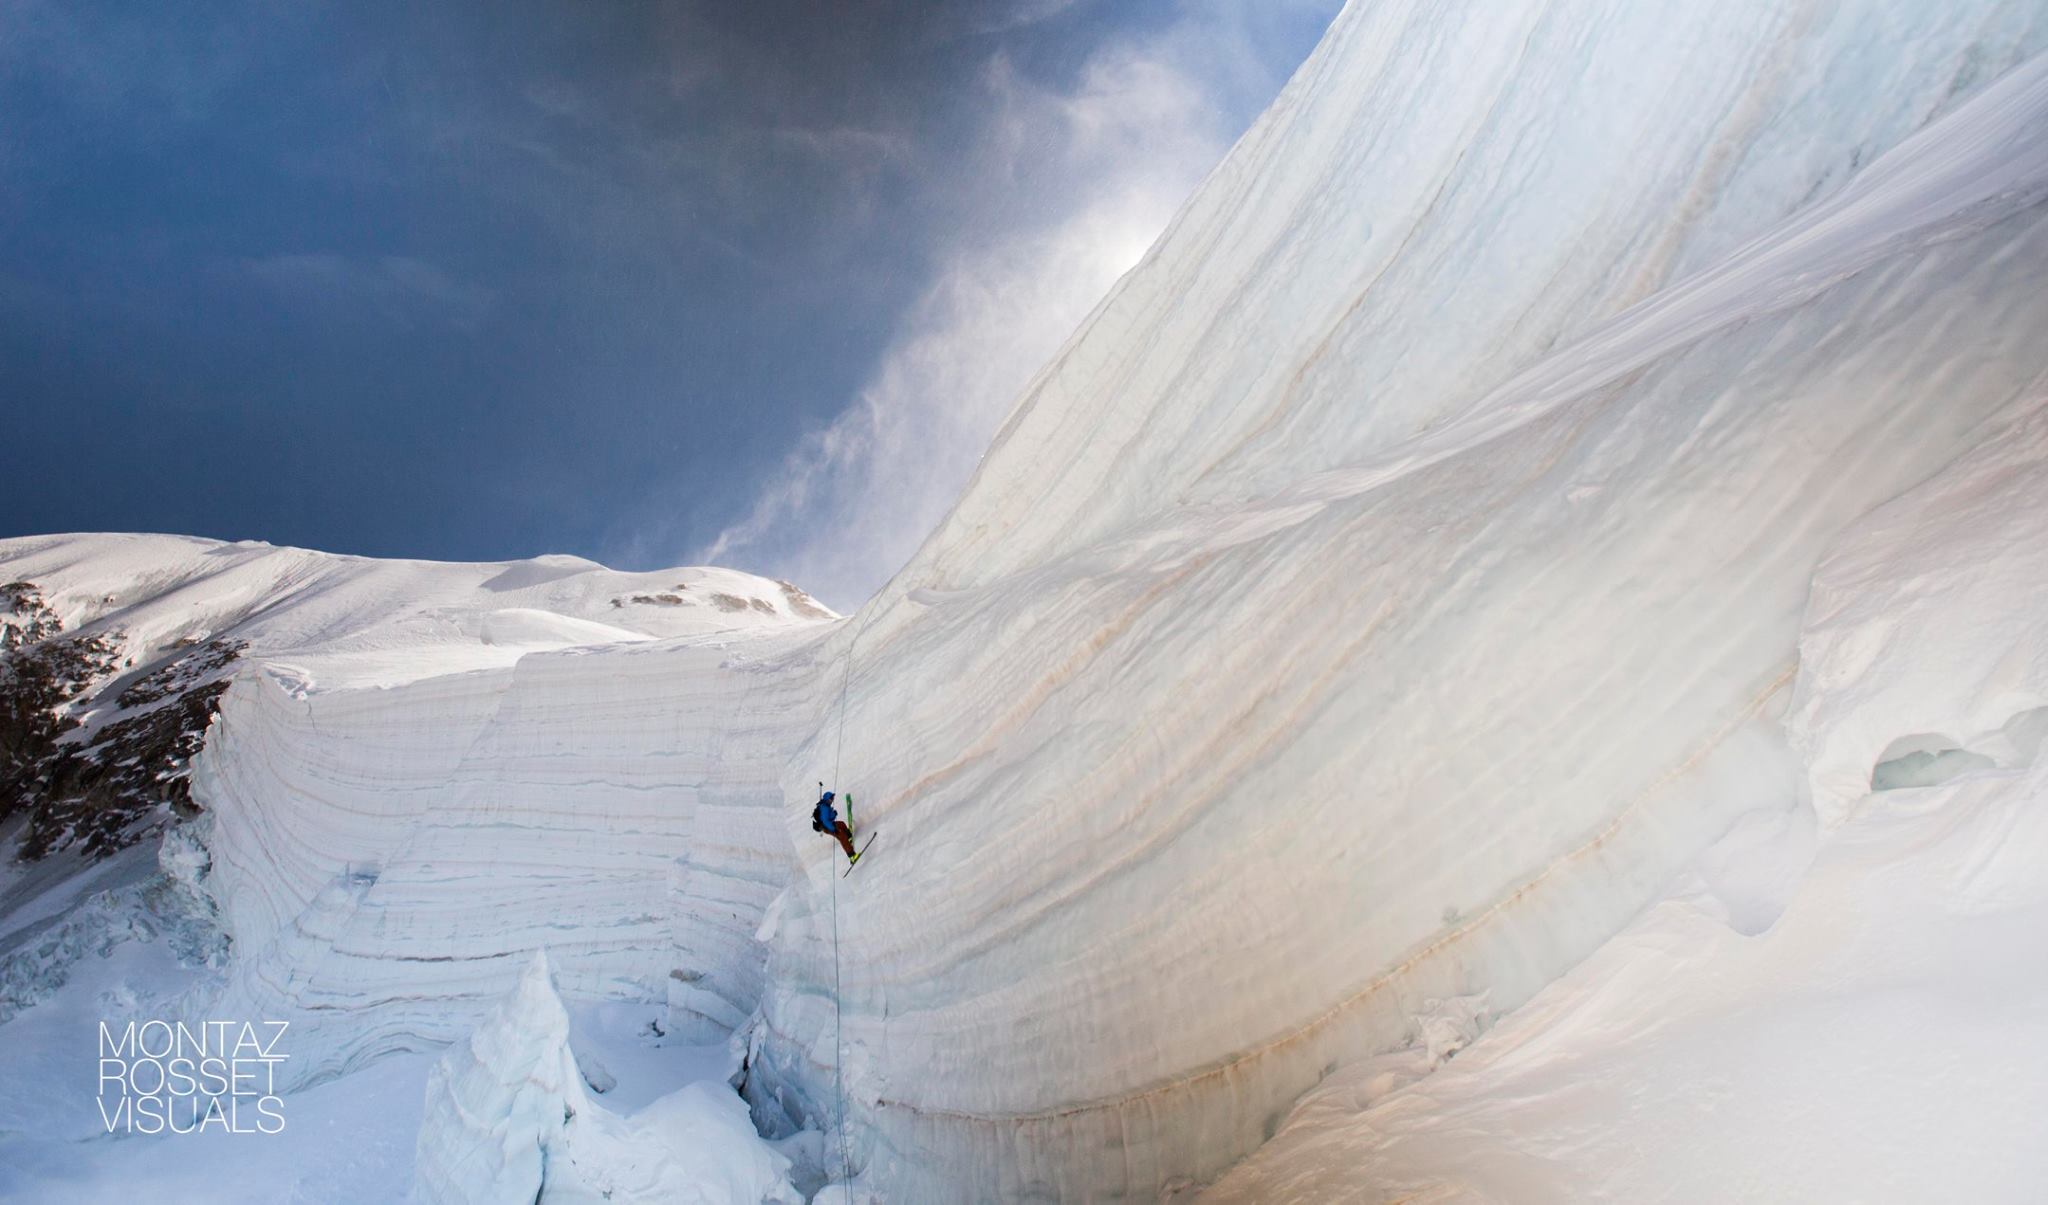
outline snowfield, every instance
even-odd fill
[[[1445,6],[1395,0],[1348,8],[1285,92],[1021,399],[953,512],[882,594],[841,622],[786,585],[709,568],[627,576],[564,557],[488,567],[384,563],[159,536],[0,540],[0,581],[32,581],[68,633],[117,630],[139,664],[189,638],[241,640],[189,774],[189,814],[156,813],[115,874],[68,847],[10,878],[0,904],[0,977],[35,1043],[0,1043],[0,1073],[90,1078],[90,1052],[53,1045],[74,1011],[289,1019],[288,1106],[322,1101],[389,1138],[379,1100],[406,1092],[407,1166],[376,1173],[428,1200],[1048,1200],[2029,1199],[2048,1176],[2031,1128],[2048,1100],[2048,1021],[2033,968],[2047,916],[2048,694],[2048,8],[2018,1]],[[94,1140],[3,1094],[0,1190],[43,1196],[62,1161],[140,1168],[186,1138]],[[878,845],[852,874],[806,821],[820,779],[845,792]],[[686,1073],[663,1052],[687,1045],[730,1055]],[[165,957],[85,998],[139,948]]]
[[[2030,1200],[2048,1180],[2048,1152],[2034,1139],[2048,1099],[2048,1010],[2037,984],[2048,898],[2048,762],[2039,757],[2048,723],[2048,425],[2048,398],[1953,467],[1857,523],[1821,564],[1809,604],[1789,730],[1808,755],[1814,809],[1764,807],[1742,818],[1627,929],[1480,1039],[1469,1024],[1441,1044],[1342,1068],[1297,1105],[1275,1139],[1204,1195],[1204,1201],[1341,1200]],[[1972,756],[1930,757],[1916,782],[1882,787],[1889,732]],[[1859,782],[1841,769],[1852,748],[1862,768]]]

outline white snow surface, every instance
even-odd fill
[[[1815,577],[1800,647],[1802,671],[1787,728],[1808,760],[1810,796],[1824,821],[1837,825],[1873,787],[1873,776],[1905,759],[1941,757],[1959,769],[2025,766],[2035,761],[2048,731],[2048,624],[2042,620],[2048,592],[2048,413],[2038,409],[2000,431],[1930,485],[1878,509],[1858,525],[1856,539],[1831,553]]]
[[[663,638],[760,631],[809,622],[783,584],[731,570],[704,567],[624,574],[578,557],[553,555],[523,561],[470,563],[390,560],[345,556],[249,541],[234,543],[172,535],[99,534],[20,537],[0,541],[0,575],[50,584],[43,594],[70,633],[119,629],[131,654],[159,650],[180,640],[241,639],[297,694],[394,686],[468,670],[506,669],[532,651]]]
[[[269,1134],[107,1135],[93,1095],[97,1023],[165,1017],[205,970],[181,965],[164,943],[136,941],[116,945],[103,959],[88,959],[57,993],[10,1024],[0,1050],[0,1200],[87,1204],[138,1196],[172,1205],[273,1205],[278,1202],[396,1202],[414,1195],[415,1166],[434,1055],[391,1056],[349,1076],[284,1095],[282,1132]],[[616,1190],[629,1169],[659,1172],[683,1200],[684,1185],[744,1186],[758,1175],[764,1200],[786,1194],[780,1179],[766,1173],[781,1165],[746,1123],[745,1107],[726,1085],[735,1061],[727,1044],[698,1048],[660,1038],[649,1028],[663,1013],[655,1004],[605,1003],[574,1008],[567,1041],[587,1084],[593,1063],[618,1068],[612,1087],[600,1097],[607,1128],[625,1134],[624,1158],[609,1157],[619,1144],[582,1144],[607,1153],[593,1162]],[[466,1036],[443,1057],[453,1062],[474,1049]],[[529,1048],[532,1012],[517,1011],[527,1028]]]
[[[215,1013],[291,1020],[306,1044],[289,1069],[298,1086],[393,1050],[429,1050],[462,1034],[542,944],[564,951],[562,973],[593,996],[661,998],[673,964],[670,881],[694,796],[676,771],[715,763],[718,749],[684,736],[686,714],[645,683],[671,679],[674,694],[697,697],[709,724],[722,701],[695,687],[689,665],[716,665],[755,645],[813,639],[831,614],[783,584],[715,567],[623,575],[571,556],[488,564],[384,561],[178,537],[110,535],[0,540],[0,578],[37,581],[69,631],[115,631],[138,659],[181,640],[234,639],[249,645],[194,772],[208,857],[204,881],[237,952]],[[561,809],[556,779],[615,786],[602,808]],[[350,1004],[376,1001],[375,1019],[349,1015]],[[601,648],[650,656],[590,661]],[[610,738],[578,748],[583,727]],[[543,802],[507,816],[523,796]],[[511,787],[524,766],[535,780]]]
[[[1834,815],[1834,830],[1815,855],[1813,814],[1805,802],[1755,812],[1626,930],[1429,1078],[1420,1051],[1343,1068],[1297,1106],[1274,1140],[1203,1195],[1203,1201],[2031,1200],[2048,1178],[2037,1122],[2048,1107],[2048,1020],[2038,955],[2048,918],[2048,770],[2037,741],[1933,786],[1870,790],[1873,730],[2003,732],[2035,715],[2048,681],[2048,611],[2048,405],[2043,405],[1955,466],[1858,523],[1822,563],[1808,609],[1793,729],[1816,756],[1813,800]],[[1865,781],[1850,799],[1823,793],[1824,765],[1861,740]]]
[[[2036,0],[1441,5],[1395,0],[1349,7],[1286,91],[1020,401],[955,510],[882,594],[843,624],[806,620],[778,585],[691,569],[632,581],[568,560],[449,568],[135,536],[0,542],[0,573],[42,581],[70,622],[126,613],[160,643],[187,633],[180,598],[200,599],[206,632],[261,631],[192,770],[205,862],[188,870],[234,944],[210,1014],[291,1019],[294,1089],[320,1093],[461,1040],[421,1144],[427,1160],[542,1118],[498,1100],[523,1050],[563,1102],[582,1092],[528,971],[541,948],[569,1008],[664,1003],[685,1040],[740,1037],[754,1119],[775,1138],[839,1118],[857,1190],[895,1201],[1106,1199],[1194,1190],[1375,1199],[1381,1182],[1449,1195],[1664,1196],[1869,1185],[1853,1154],[1785,1170],[1800,1145],[1853,1139],[1826,1077],[1854,1062],[1933,1075],[1939,1054],[1891,1045],[1946,1005],[2020,1051],[1981,1107],[2031,1117],[2043,1038],[2016,965],[1971,955],[2031,948],[2024,817],[2040,735],[2039,477],[2048,368],[2048,14]],[[2039,1170],[1998,1128],[1984,1147],[1921,1147],[1918,1184],[1974,1158],[1964,1182],[2003,1197]],[[850,877],[805,819],[819,779],[852,794],[854,824],[878,842]],[[1552,1035],[1583,1093],[1551,1120],[1512,1110]],[[609,605],[678,585],[768,606]],[[1499,1116],[1529,1127],[1534,1154],[1466,1132]],[[1391,1149],[1372,1136],[1398,1102],[1420,1139]],[[1844,1091],[1895,1104],[1907,1088],[1843,1073]],[[1713,1034],[1659,1047],[1665,1009]],[[810,1143],[837,1175],[839,1142]]]
[[[1212,1179],[1275,1132],[1291,1103],[1334,1067],[1421,1042],[1434,1003],[1477,996],[1506,1012],[1596,950],[1744,814],[1797,799],[1806,775],[1785,731],[1806,597],[1820,556],[1846,526],[1981,443],[1991,422],[2044,389],[2048,76],[2037,59],[1987,81],[2040,46],[2039,6],[1492,5],[1464,10],[1394,3],[1350,7],[1282,99],[1019,404],[954,513],[883,595],[831,639],[854,653],[845,731],[879,843],[837,898],[847,1092],[860,1125],[854,1164],[907,1199],[1139,1196]],[[825,850],[809,847],[811,921],[782,916],[764,1019],[785,1080],[810,1084],[837,1046],[821,984],[832,975]]]
[[[700,1082],[686,1086],[627,1120],[593,1101],[571,1049],[569,1017],[554,989],[545,953],[537,951],[513,990],[471,1034],[442,1057],[429,1077],[418,1143],[416,1197],[436,1205],[489,1205],[512,1201],[556,1205],[593,1205],[598,1202],[703,1205],[773,1202],[795,1205],[803,1200],[785,1178],[789,1160],[769,1147],[754,1130],[744,1103],[726,1088]]]

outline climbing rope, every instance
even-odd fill
[[[842,693],[838,708],[839,716],[833,783],[838,788],[842,766],[847,703],[855,651],[859,639],[865,626],[857,631],[849,644],[846,669],[842,677]],[[848,809],[849,821],[851,820],[851,807],[849,803]]]
[[[841,961],[836,884],[839,877],[835,862],[831,884],[834,963],[835,1049],[835,1096],[842,1175],[841,1182],[846,1185],[848,1202],[852,1200],[850,1155],[846,1125]],[[841,782],[847,703],[857,644],[867,625],[865,619],[849,643],[846,667],[842,681],[833,781],[835,791]],[[846,796],[847,827],[852,828],[852,797]]]
[[[832,905],[834,960],[835,1045],[836,1102],[838,1135],[842,1169],[841,1182],[847,1185],[847,1199],[851,1202],[851,1174],[846,1122],[844,1078],[843,1011],[840,1004],[841,991],[840,948],[836,896],[837,868],[832,873]]]

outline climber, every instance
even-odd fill
[[[836,793],[826,790],[814,806],[813,830],[835,837],[839,842],[849,858],[849,865],[857,862],[860,856],[853,846],[853,832],[846,822],[839,820],[833,804]]]

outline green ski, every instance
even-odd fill
[[[878,833],[870,834],[850,861],[848,866],[841,876],[844,877],[851,872],[861,856],[865,854]]]

